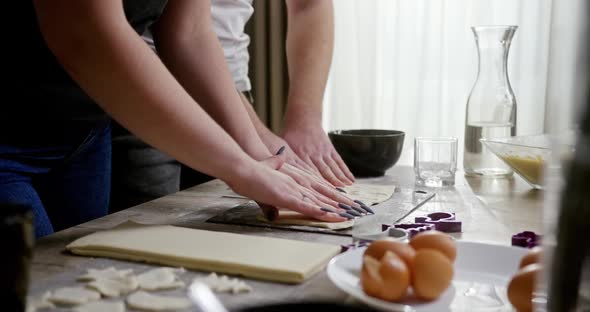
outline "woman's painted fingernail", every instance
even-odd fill
[[[363,215],[366,215],[367,213],[364,209],[360,208],[360,205],[359,207],[353,206],[349,206],[352,208],[357,212]]]
[[[360,205],[361,207],[362,208],[368,212],[372,214],[375,214],[375,212],[368,206],[362,202],[358,200],[354,200],[354,202]]]
[[[345,190],[339,187],[335,187],[335,189],[339,191],[339,192],[346,193],[347,193]]]
[[[342,212],[344,213],[339,213],[339,215],[346,218],[350,220],[350,219],[354,219],[354,216],[351,215],[347,213]]]
[[[353,209],[353,208],[347,205],[342,203],[338,203],[338,206],[341,208],[349,211]]]
[[[287,146],[282,146],[276,153],[275,155],[280,155],[285,151],[286,147]]]
[[[336,213],[336,211],[334,209],[322,207],[319,209],[326,212],[329,212]]]
[[[363,215],[358,212],[354,210],[349,210],[345,213],[347,213],[354,216],[359,217],[363,217],[361,216]]]

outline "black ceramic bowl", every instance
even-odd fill
[[[393,130],[367,129],[359,129],[357,130],[340,130],[330,131],[328,134],[335,148],[353,174],[358,177],[368,177],[381,176],[398,161],[402,151],[405,133],[401,131]]]

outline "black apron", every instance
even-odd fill
[[[87,124],[102,122],[108,118],[102,110],[79,86],[67,73],[46,45],[38,26],[36,15],[32,1],[18,0],[6,3],[9,9],[4,11],[8,16],[3,23],[8,23],[2,33],[6,58],[3,58],[3,65],[0,69],[6,81],[4,95],[0,100],[0,140],[7,137],[16,138],[25,131],[42,131],[44,127],[49,127],[73,122]],[[159,18],[168,0],[123,0],[124,10],[128,21],[137,33],[141,34]]]

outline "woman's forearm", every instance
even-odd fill
[[[272,156],[259,136],[242,103],[224,58],[223,51],[213,30],[208,7],[204,9],[205,3],[185,5],[181,2],[169,2],[166,14],[162,16],[154,28],[154,39],[158,53],[163,61],[189,94],[193,96],[200,104],[238,143],[249,155],[259,160]],[[194,20],[193,24],[178,25],[178,20]],[[204,8],[197,7],[198,4]]]
[[[127,23],[122,10],[115,1],[36,1],[36,7],[41,29],[48,45],[65,69],[86,92],[107,112],[116,120],[140,138],[193,168],[228,181],[242,169],[251,167],[256,162],[243,152],[233,139],[201,109]],[[66,18],[70,14],[81,18]]]

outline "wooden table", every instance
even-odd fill
[[[107,259],[76,256],[65,252],[65,246],[75,239],[98,230],[107,229],[129,219],[154,224],[169,224],[194,228],[328,243],[333,244],[344,244],[352,242],[348,237],[253,227],[205,223],[206,220],[224,210],[245,202],[247,200],[222,197],[227,191],[227,186],[218,179],[198,186],[59,232],[39,240],[35,248],[30,293],[35,294],[61,286],[67,286],[75,283],[75,277],[85,272],[87,268],[114,266],[118,268],[133,268],[138,272],[145,270],[149,265]],[[457,172],[455,188],[436,189],[437,195],[407,218],[412,221],[414,216],[436,211],[454,212],[463,223],[463,233],[455,235],[458,239],[508,245],[512,234],[526,230],[542,232],[543,192],[531,189],[519,176],[508,179],[490,179],[468,178]],[[342,302],[350,298],[333,285],[324,270],[301,285],[286,285],[256,281],[247,281],[254,289],[252,293],[239,295],[219,294],[220,299],[230,309],[269,303],[304,300],[332,300]],[[413,187],[414,181],[413,168],[398,166],[386,173],[400,187]],[[203,272],[189,272],[182,278],[188,282],[195,276],[207,274]]]

